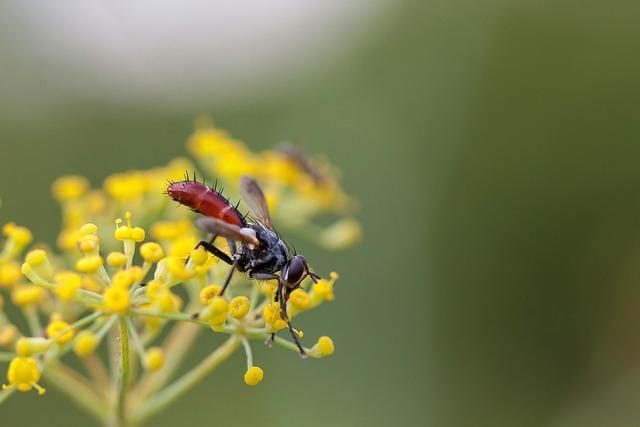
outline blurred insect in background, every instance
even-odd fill
[[[257,280],[277,280],[278,284],[274,300],[280,303],[281,318],[285,321],[302,357],[306,357],[305,352],[286,312],[286,303],[292,291],[298,288],[304,279],[309,276],[315,284],[321,277],[311,271],[303,255],[291,254],[286,244],[275,230],[268,209],[264,194],[256,182],[248,176],[241,177],[240,187],[242,198],[248,206],[251,216],[244,216],[238,210],[238,205],[234,205],[215,188],[196,181],[194,173],[194,180],[187,175],[184,181],[168,183],[167,194],[174,200],[190,208],[203,216],[196,220],[196,225],[204,231],[213,235],[209,241],[200,241],[196,247],[202,247],[232,267],[220,292],[222,296],[230,282],[235,270],[248,273],[251,278]],[[230,256],[214,245],[214,241],[219,236],[226,238],[232,256]],[[276,334],[272,333],[267,343],[271,344]]]

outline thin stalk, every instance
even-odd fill
[[[246,357],[247,365],[247,369],[250,369],[253,365],[253,359],[251,347],[247,339],[242,337],[241,341],[244,348]]]
[[[0,404],[1,404],[12,395],[15,391],[15,390],[16,389],[12,388],[8,390],[0,390]]]
[[[15,355],[17,354],[10,352],[0,352],[0,362],[6,362],[10,361],[17,356]]]
[[[44,377],[62,393],[68,396],[72,401],[92,415],[101,422],[105,422],[107,417],[106,409],[101,398],[97,395],[95,391],[84,382],[68,372],[67,368],[56,362],[50,362],[43,373]]]
[[[129,333],[127,323],[124,318],[120,318],[119,324],[120,328],[120,363],[118,383],[118,393],[116,403],[116,416],[118,421],[118,425],[122,426],[126,425],[125,405],[129,381],[130,358],[129,351]]]
[[[140,424],[151,416],[167,407],[167,405],[185,393],[191,388],[201,381],[212,371],[231,355],[236,350],[241,341],[236,337],[231,337],[200,363],[180,378],[164,389],[156,394],[140,406],[138,411],[133,414],[132,421],[136,424]]]

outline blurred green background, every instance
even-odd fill
[[[65,173],[85,173],[97,186],[111,172],[157,165],[182,154],[195,114],[210,111],[218,124],[257,150],[284,139],[300,140],[313,153],[326,153],[342,170],[346,189],[361,200],[364,244],[341,253],[325,253],[301,240],[292,239],[321,272],[340,271],[336,301],[300,319],[307,336],[331,335],[337,344],[333,358],[306,362],[289,353],[257,347],[256,357],[265,368],[265,382],[250,390],[241,381],[244,359],[240,352],[195,390],[150,423],[155,426],[191,425],[428,426],[631,426],[640,425],[640,255],[640,92],[640,3],[632,2],[426,0],[422,1],[354,2],[349,11],[352,20],[338,29],[324,24],[312,37],[332,36],[316,56],[275,56],[275,72],[289,73],[275,83],[252,78],[252,90],[229,90],[216,99],[216,88],[227,86],[226,73],[201,76],[189,62],[177,77],[182,89],[193,75],[203,82],[192,102],[174,92],[150,98],[163,87],[128,96],[103,80],[96,87],[80,70],[97,68],[83,62],[69,74],[63,66],[71,57],[46,46],[32,32],[44,18],[25,20],[40,12],[9,3],[0,9],[0,113],[0,169],[1,221],[15,220],[32,228],[40,240],[54,242],[60,216],[48,193],[51,180]],[[1,425],[89,425],[93,423],[53,390],[43,399],[32,393],[13,397],[0,410]],[[218,342],[218,336],[203,336],[195,358]],[[306,28],[294,28],[284,39],[304,39]],[[151,61],[141,76],[167,71]],[[121,4],[113,19],[127,15],[127,7]],[[186,29],[190,23],[180,21],[171,31]],[[71,82],[60,86],[56,80],[65,75]],[[264,21],[286,11],[276,8]]]

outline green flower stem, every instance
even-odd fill
[[[33,306],[28,306],[23,309],[23,313],[27,321],[28,327],[31,335],[35,337],[41,335],[42,329],[41,323],[37,312]]]
[[[12,389],[4,390],[0,390],[0,404],[1,404],[7,399],[15,392],[15,388],[10,388]]]
[[[252,328],[248,328],[246,332],[248,338],[266,340],[270,334],[261,329]],[[274,343],[284,348],[291,350],[295,352],[299,352],[299,350],[295,343],[294,343],[276,335],[274,338]],[[303,347],[307,354],[311,355],[309,348]]]
[[[205,326],[209,326],[209,324],[202,320],[196,319],[187,314],[176,312],[168,312],[150,311],[138,309],[132,309],[131,312],[132,314],[140,316],[163,318],[163,319],[188,322],[199,324]]]
[[[129,343],[129,334],[127,322],[124,318],[120,318],[119,324],[120,328],[120,363],[118,381],[117,387],[118,387],[116,403],[116,412],[115,414],[118,426],[122,426],[126,425],[126,420],[125,405],[129,383],[129,370],[130,366]]]
[[[87,372],[93,379],[95,385],[101,390],[107,390],[110,382],[109,375],[101,359],[94,354],[90,354],[92,355],[80,358]]]
[[[174,327],[165,341],[165,366],[160,370],[153,373],[149,372],[144,375],[135,390],[135,395],[143,398],[148,396],[162,387],[174,374],[189,351],[193,342],[202,329],[198,326],[190,323],[180,323]]]
[[[0,352],[0,362],[6,362],[10,361],[17,356],[15,355],[17,354],[10,352]]]
[[[55,386],[57,389],[80,407],[84,409],[90,414],[103,423],[107,420],[107,413],[103,398],[98,395],[95,390],[90,387],[76,376],[70,373],[68,368],[59,363],[52,361],[47,364],[47,368],[43,374],[47,381]]]
[[[81,319],[75,322],[57,334],[50,338],[53,342],[66,334],[71,331],[82,327],[92,322],[96,319],[104,315],[104,312],[100,311],[96,311],[96,312]]]
[[[237,348],[240,344],[240,340],[236,337],[232,336],[200,363],[180,378],[160,392],[156,394],[147,401],[141,405],[138,411],[134,413],[132,419],[136,425],[144,421],[154,414],[162,410],[173,401],[182,395],[195,385],[201,381],[212,371],[231,355]]]
[[[250,369],[253,365],[253,357],[251,347],[247,339],[242,337],[241,341],[244,348],[246,357],[247,365],[247,369]]]

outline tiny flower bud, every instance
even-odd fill
[[[73,350],[78,357],[86,357],[93,354],[98,345],[98,340],[94,333],[90,331],[81,331],[78,335],[74,342]]]
[[[158,347],[153,347],[148,349],[145,357],[145,364],[147,369],[151,371],[156,371],[160,369],[164,366],[164,353],[162,349]]]
[[[248,312],[250,308],[250,300],[245,296],[237,296],[232,299],[229,304],[229,312],[234,318],[239,319],[245,316]]]
[[[260,383],[263,379],[264,375],[263,370],[259,367],[253,366],[248,369],[244,375],[244,382],[250,386],[254,386]]]

